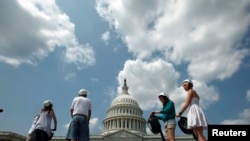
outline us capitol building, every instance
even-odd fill
[[[139,106],[137,102],[128,92],[128,87],[124,79],[124,84],[122,88],[122,92],[113,100],[110,107],[107,111],[107,115],[103,121],[103,125],[104,129],[102,135],[90,135],[90,141],[162,141],[160,134],[153,134],[148,135],[146,132],[146,128],[147,122],[143,117],[143,112]],[[25,141],[26,137],[12,132],[0,132],[0,141]],[[185,136],[183,137],[176,137],[176,141],[194,141],[193,136]],[[51,141],[65,141],[65,136],[54,136]]]

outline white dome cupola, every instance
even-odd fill
[[[124,130],[128,130],[131,132],[138,134],[145,135],[146,133],[146,120],[142,117],[143,113],[143,112],[140,108],[137,102],[128,92],[128,88],[126,83],[126,79],[125,78],[124,83],[124,84],[122,88],[122,92],[113,100],[110,107],[107,111],[107,113],[106,117],[103,122],[104,128],[104,133],[102,134],[107,134],[112,133],[118,131],[122,129]]]

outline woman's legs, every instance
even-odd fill
[[[172,120],[168,120],[165,124],[165,129],[167,137],[167,141],[175,141],[175,135],[176,123],[175,119],[170,119]]]
[[[168,140],[167,138],[167,141],[175,141],[175,128],[167,128],[166,132]]]
[[[203,134],[203,128],[201,127],[198,127],[194,128],[195,133],[197,137],[198,141],[206,141],[206,140]]]
[[[32,137],[31,134],[28,134],[27,138],[26,136],[26,141],[31,141]]]

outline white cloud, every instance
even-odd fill
[[[95,62],[95,58],[93,58],[94,54],[94,51],[90,48],[92,47],[87,44],[84,48],[83,46],[78,46],[66,48],[65,56],[65,60],[67,63],[71,63],[76,65],[78,70],[80,70],[89,65],[93,65]]]
[[[224,48],[226,50],[222,51],[223,47],[220,50],[220,47],[219,47],[212,49],[214,50],[209,53],[201,53],[194,58],[192,59],[191,63],[188,67],[188,71],[191,76],[195,79],[204,80],[208,80],[206,81],[217,79],[223,80],[232,76],[239,68],[242,60],[247,53],[247,50],[238,50],[230,49],[230,51],[228,51]]]
[[[102,40],[107,44],[110,38],[110,33],[111,32],[107,31],[103,33],[102,36]]]
[[[127,60],[122,71],[120,71],[118,78],[120,86],[118,87],[119,94],[121,90],[121,86],[123,86],[124,80],[125,79],[127,80],[127,84],[129,88],[129,93],[136,99],[143,110],[147,110],[158,105],[158,101],[157,97],[158,93],[164,91],[168,93],[172,91],[176,88],[176,81],[179,76],[179,75],[174,69],[172,65],[172,64],[165,62],[161,59],[156,60],[151,62],[143,62],[143,61],[138,59],[138,60]]]
[[[183,63],[187,63],[187,71],[192,78],[198,80],[207,82],[211,80],[218,79],[223,80],[232,76],[239,68],[243,59],[249,52],[245,45],[240,42],[243,38],[248,30],[250,22],[250,16],[248,13],[249,1],[242,0],[238,1],[231,0],[213,1],[201,1],[197,0],[185,1],[177,1],[173,0],[167,1],[163,0],[155,1],[149,1],[141,0],[136,1],[130,0],[123,1],[111,0],[97,0],[97,4],[96,8],[99,15],[109,22],[110,26],[118,33],[127,45],[129,51],[135,55],[135,57],[143,59],[153,57],[154,53],[157,52],[162,55],[166,55],[164,59],[169,59],[173,63],[178,65]]]
[[[168,63],[161,59],[158,59],[151,62],[147,62],[137,59],[139,60],[129,60],[126,62],[122,71],[120,71],[118,78],[120,86],[118,88],[119,94],[125,78],[127,80],[127,84],[129,88],[129,93],[136,99],[142,110],[153,110],[157,109],[161,107],[161,105],[158,99],[158,94],[161,92],[165,92],[169,95],[170,99],[174,101],[176,106],[177,111],[180,109],[186,98],[186,93],[182,87],[177,81],[180,74],[176,71],[171,63]],[[211,104],[219,100],[219,94],[217,91],[216,87],[212,86],[208,86],[205,82],[199,81],[194,80],[194,88],[200,96],[201,98],[200,104],[202,108],[207,108]]]
[[[222,124],[250,124],[250,109],[245,109],[244,111],[239,114],[239,118],[237,119],[229,119],[222,121]]]
[[[67,123],[63,125],[63,128],[67,131],[69,127],[71,120],[70,118],[70,121]]]
[[[90,65],[94,64],[94,55],[92,50],[89,45],[82,45],[78,43],[77,39],[74,34],[75,25],[69,21],[69,17],[65,13],[60,10],[56,4],[55,0],[48,0],[44,1],[40,0],[35,1],[31,0],[20,0],[16,1],[1,1],[0,18],[1,16],[0,35],[0,61],[17,67],[23,64],[30,64],[35,65],[38,59],[41,60],[48,56],[52,52],[58,47],[65,47],[66,49],[65,53],[67,62],[75,64],[78,68],[82,68],[83,66]],[[75,50],[79,51],[77,55],[80,60],[74,60],[75,58],[71,57],[70,53],[76,53],[71,50]]]
[[[244,109],[243,112],[239,113],[239,115],[238,119],[226,119],[221,122],[223,124],[250,124],[250,109]],[[250,90],[248,90],[246,96],[246,98],[249,102],[250,100]]]
[[[99,119],[97,118],[91,118],[89,126],[90,133],[93,135],[97,135],[101,133],[102,131],[102,127],[100,127]]]
[[[104,93],[105,93],[105,96],[106,94],[109,98],[110,99],[114,99],[116,97],[117,93],[114,89],[113,87],[107,87]]]
[[[250,90],[248,90],[246,95],[246,99],[250,102]]]
[[[98,118],[91,118],[89,124],[89,129],[91,134],[100,134],[101,132],[101,127],[98,126],[99,122],[98,124],[99,120]],[[71,121],[70,121],[64,125],[63,128],[67,131],[69,127]]]
[[[94,83],[96,83],[100,80],[97,78],[91,78],[91,82]]]
[[[74,73],[67,73],[65,77],[63,78],[66,80],[75,80],[76,78],[76,74]]]
[[[193,80],[194,86],[194,88],[197,92],[201,98],[200,103],[200,104],[202,108],[207,108],[210,104],[214,104],[213,103],[218,101],[219,99],[219,94],[216,87],[214,86],[208,86],[205,82]]]

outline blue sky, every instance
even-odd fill
[[[93,103],[93,112],[90,125],[91,134],[102,134],[102,122],[113,99],[120,92],[123,81],[126,78],[130,93],[137,101],[144,112],[143,116],[146,120],[150,112],[154,110],[160,110],[161,106],[156,95],[164,90],[174,102],[178,113],[187,95],[181,86],[182,79],[191,78],[194,82],[194,86],[201,98],[200,103],[211,124],[250,124],[250,46],[250,0],[225,0],[215,1],[209,0],[205,1],[193,0],[188,1],[162,0],[153,1],[149,0],[73,0],[69,1],[61,0],[8,0],[0,2],[0,108],[4,108],[4,112],[0,114],[0,131],[10,131],[26,135],[31,125],[34,116],[39,112],[43,101],[49,99],[53,101],[55,110],[58,120],[58,129],[54,135],[65,136],[70,118],[69,110],[72,100],[81,88],[86,88],[89,92],[89,97]],[[177,135],[183,135],[178,128]]]

